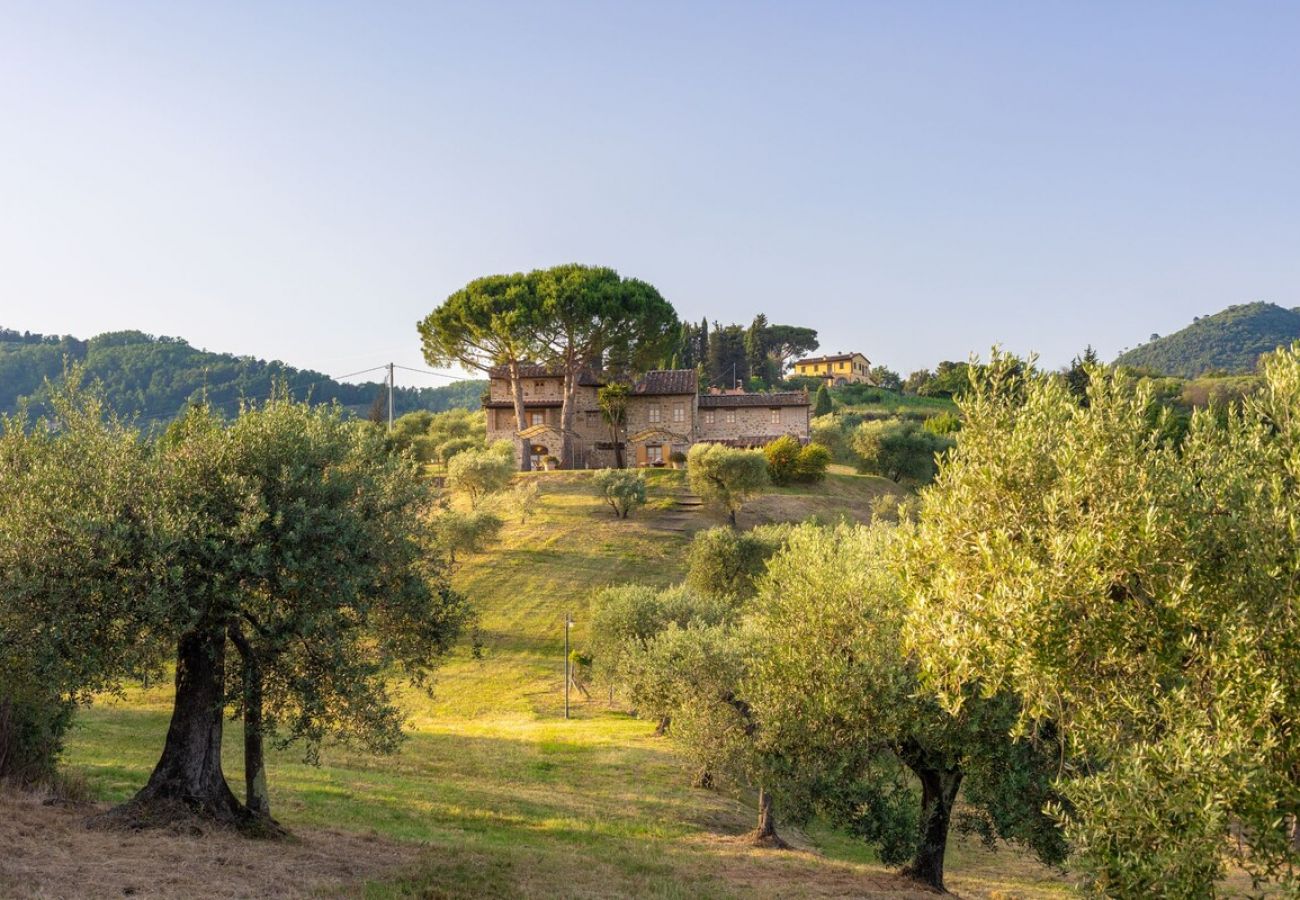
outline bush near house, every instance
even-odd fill
[[[643,475],[635,471],[623,469],[605,469],[596,473],[593,479],[593,483],[598,494],[613,511],[617,518],[626,519],[633,509],[645,505],[647,499],[646,484]]]

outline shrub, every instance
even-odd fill
[[[705,597],[746,599],[755,595],[757,579],[764,573],[766,562],[785,542],[793,526],[782,524],[760,526],[744,533],[728,528],[712,528],[696,534],[688,551],[686,585],[697,594]]]
[[[686,463],[687,459],[686,454],[679,450],[673,450],[669,456],[669,462],[675,467],[681,467]]]
[[[647,500],[646,485],[644,478],[640,473],[623,469],[603,469],[594,475],[593,482],[598,494],[613,510],[617,518],[626,519],[632,510],[645,504]]]
[[[961,424],[960,419],[954,412],[942,412],[924,419],[923,426],[927,432],[940,436],[945,436],[954,434],[960,430]]]
[[[818,482],[824,479],[831,460],[831,454],[828,449],[817,444],[809,444],[802,447],[797,458],[795,470],[795,480],[804,483],[811,483]]]
[[[881,475],[899,483],[905,478],[924,484],[932,480],[936,472],[936,455],[952,447],[954,443],[950,438],[930,433],[914,420],[890,420],[863,422],[853,433],[853,445],[860,457],[859,467],[863,471]]]
[[[829,390],[825,384],[821,384],[816,391],[813,412],[813,416],[823,416],[831,413],[833,407]]]
[[[448,463],[448,482],[452,489],[465,494],[469,497],[471,506],[476,507],[488,496],[503,490],[508,486],[514,474],[513,459],[505,457],[494,448],[487,451],[465,451],[458,454]]]
[[[0,697],[0,780],[21,786],[49,783],[55,776],[57,762],[63,748],[63,736],[71,723],[74,707],[72,703],[47,695],[19,698],[9,693],[6,685],[6,693]]]
[[[801,447],[799,441],[791,435],[785,435],[767,444],[764,450],[767,463],[767,470],[770,481],[776,485],[785,485],[795,480],[799,455]]]

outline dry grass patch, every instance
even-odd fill
[[[366,880],[392,875],[416,861],[420,847],[374,836],[298,828],[292,838],[279,841],[252,841],[235,833],[211,832],[198,836],[160,831],[136,832],[90,830],[85,820],[106,807],[92,804],[77,805],[49,804],[46,796],[5,791],[0,798],[0,896],[19,898],[218,898],[295,898],[325,894],[359,896]]]

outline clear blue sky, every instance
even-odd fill
[[[1104,356],[1238,301],[1300,302],[1300,4],[1290,3],[517,3],[64,3],[0,3],[0,326],[84,336],[122,327],[185,337],[197,346],[275,358],[337,374],[390,360],[420,364],[414,322],[446,295],[477,275],[576,261],[604,264],[655,283],[686,319],[747,320],[755,313],[821,330],[824,350],[855,349],[904,372],[1000,344],[1058,366],[1091,341]]]

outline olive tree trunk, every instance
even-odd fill
[[[229,633],[241,656],[242,666],[241,670],[244,737],[244,760],[246,791],[245,805],[250,813],[267,819],[271,818],[264,754],[263,699],[262,667],[256,651],[236,626],[231,626]]]
[[[162,754],[147,783],[131,800],[100,818],[105,825],[122,824],[132,828],[163,826],[185,818],[207,819],[221,825],[244,827],[253,819],[231,791],[223,773],[221,755],[224,699],[225,630],[211,626],[182,635],[178,643],[173,712]]]
[[[784,840],[777,834],[773,800],[772,795],[760,784],[758,798],[758,819],[757,826],[750,836],[751,843],[778,848],[784,848],[788,846]]]
[[[904,874],[946,893],[944,882],[944,861],[953,808],[962,780],[962,772],[958,769],[939,769],[908,763],[922,784],[922,796],[917,847],[912,862],[904,869]]]

